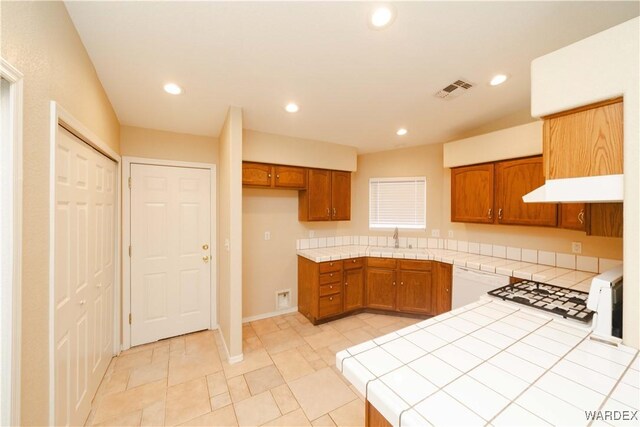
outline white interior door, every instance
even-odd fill
[[[131,164],[131,181],[131,345],[133,346],[208,328],[210,324],[211,260],[211,206],[210,169],[204,169],[138,164]]]
[[[90,410],[91,402],[113,354],[114,311],[115,249],[116,164],[86,144],[62,127],[58,127],[55,156],[54,295],[54,339],[55,419],[56,425],[83,425]]]

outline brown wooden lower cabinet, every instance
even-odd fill
[[[419,315],[436,315],[451,310],[451,265],[433,261],[411,260],[400,260],[384,258],[358,258],[318,263],[298,256],[298,310],[314,323],[319,322],[362,309],[371,309]]]
[[[365,406],[365,427],[390,427],[392,426],[380,412],[366,399]]]

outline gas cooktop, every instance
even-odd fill
[[[594,312],[586,307],[587,301],[588,293],[571,289],[528,280],[523,281],[498,288],[488,292],[489,295],[500,298],[505,301],[513,302],[559,315],[565,318],[573,319],[582,322],[587,323],[592,319]]]

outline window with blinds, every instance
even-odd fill
[[[397,227],[401,229],[426,229],[426,177],[396,177],[392,178],[370,178],[369,183],[369,228],[374,229],[391,229]]]

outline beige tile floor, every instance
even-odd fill
[[[364,422],[364,400],[335,368],[335,353],[343,349],[412,324],[419,320],[400,317],[363,313],[318,326],[314,326],[298,312],[243,324],[243,361],[232,366],[227,363],[218,331],[204,331],[132,348],[112,360],[94,401],[86,425],[123,426],[160,426],[164,425],[205,426],[362,426]]]

